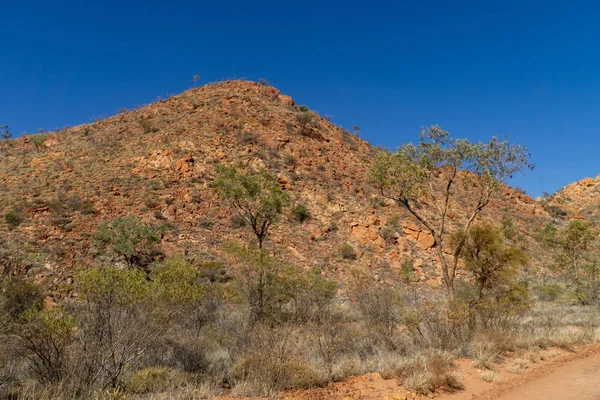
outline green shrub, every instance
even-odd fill
[[[21,318],[25,313],[31,310],[41,310],[43,303],[43,294],[41,288],[36,284],[28,281],[17,279],[12,280],[6,280],[2,286],[2,291],[4,292],[2,308],[3,313],[4,313],[14,320]]]
[[[310,218],[310,214],[306,207],[304,205],[300,204],[293,208],[292,213],[294,219],[301,223]]]
[[[75,318],[58,307],[40,311],[31,309],[24,314],[21,320],[22,324],[16,334],[18,340],[17,351],[26,361],[27,365],[38,381],[44,384],[61,381],[67,372],[67,349],[73,339],[75,332]]]
[[[19,212],[15,210],[12,210],[7,212],[4,216],[4,218],[7,224],[13,228],[18,226],[23,221],[23,217]]]
[[[564,285],[557,283],[552,283],[543,286],[539,288],[539,299],[546,301],[555,301],[559,298],[565,293],[565,289]]]
[[[42,147],[46,139],[44,136],[38,135],[32,135],[34,136],[30,136],[30,142],[33,143],[37,150],[39,151]]]
[[[156,244],[160,241],[161,237],[159,230],[138,220],[137,217],[129,216],[130,217],[118,218],[109,223],[102,223],[94,236],[95,240],[100,246],[109,248],[124,259],[130,267],[136,265],[146,265],[151,261],[151,256]]]
[[[353,260],[357,258],[357,255],[353,247],[349,244],[348,243],[344,243],[340,249],[340,253],[342,257],[342,258],[346,259]]]

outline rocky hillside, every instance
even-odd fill
[[[595,178],[585,178],[577,182],[567,185],[550,197],[541,200],[541,202],[546,203],[546,208],[554,215],[559,217],[570,216],[577,218],[583,218],[596,224],[600,224],[600,175]]]
[[[309,210],[310,218],[301,224],[288,213],[274,230],[266,246],[299,267],[320,266],[326,275],[343,280],[349,269],[355,266],[372,270],[377,279],[385,280],[389,271],[400,270],[403,260],[412,260],[418,280],[437,286],[441,281],[430,236],[416,225],[404,210],[377,197],[366,183],[365,174],[376,148],[315,114],[311,124],[301,128],[295,117],[303,108],[274,88],[245,81],[228,81],[189,90],[177,96],[96,122],[54,132],[28,136],[0,143],[0,208],[5,217],[1,225],[3,246],[24,249],[29,263],[29,274],[57,285],[68,280],[77,267],[103,260],[89,238],[101,222],[132,214],[149,223],[168,223],[173,229],[164,237],[162,248],[166,253],[183,252],[202,258],[222,258],[221,248],[225,241],[249,239],[249,233],[210,189],[216,164],[243,162],[251,168],[265,168],[275,174],[292,199],[292,206],[302,204]],[[528,196],[505,187],[482,216],[497,222],[510,217],[524,233],[550,219],[544,209]],[[341,257],[340,248],[347,242],[356,250],[356,259]]]

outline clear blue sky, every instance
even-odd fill
[[[232,78],[266,79],[294,99],[323,114],[332,114],[336,123],[348,128],[360,124],[364,139],[392,148],[403,142],[416,141],[419,127],[438,123],[455,136],[478,140],[508,133],[510,140],[529,146],[537,169],[512,181],[535,196],[544,191],[553,192],[567,183],[600,173],[598,127],[600,123],[600,6],[597,2],[535,1],[345,1],[155,1],[50,1],[32,0],[26,2],[4,1],[0,5],[0,124],[7,123],[16,134],[88,122],[92,117],[111,114],[121,107],[133,107],[192,87],[192,75],[200,75],[202,83]]]

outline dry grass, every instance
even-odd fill
[[[490,383],[494,383],[498,381],[498,376],[496,372],[491,370],[485,370],[480,373],[480,378],[486,382]]]

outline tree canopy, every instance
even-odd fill
[[[458,221],[461,231],[466,233],[484,208],[488,205],[493,194],[516,173],[534,167],[529,160],[530,155],[525,147],[492,137],[490,141],[474,143],[466,139],[456,139],[451,137],[449,133],[438,126],[432,126],[421,130],[418,145],[410,144],[401,145],[396,152],[382,152],[377,155],[368,172],[368,178],[382,196],[391,199],[408,210],[422,226],[433,235],[442,267],[445,285],[450,295],[454,296],[454,281],[459,258],[465,241],[458,241],[455,246],[449,261],[441,248],[449,232],[448,215],[458,208],[457,197],[459,191],[469,193],[461,200],[468,211],[462,222]],[[419,205],[425,203],[432,205],[433,213],[424,212]]]

